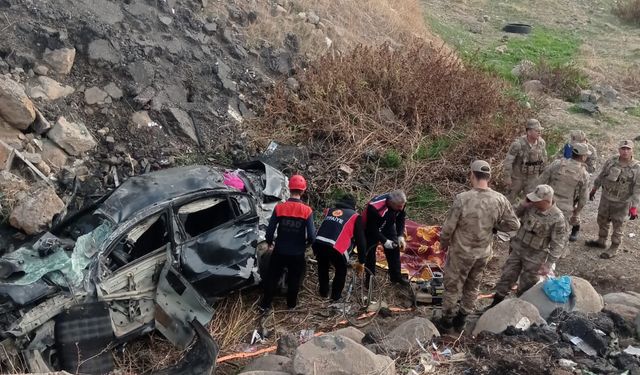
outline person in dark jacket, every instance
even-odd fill
[[[340,299],[345,284],[349,254],[355,241],[358,251],[359,262],[354,265],[355,271],[361,274],[364,272],[365,254],[366,244],[364,234],[364,227],[360,216],[356,211],[356,200],[352,195],[347,195],[337,201],[334,207],[326,210],[324,219],[319,228],[312,246],[318,263],[319,293],[321,297],[327,298],[329,294],[329,266],[333,265],[335,272],[331,290],[331,300],[336,302]]]
[[[363,214],[365,226],[366,246],[366,257],[365,266],[367,271],[365,279],[365,285],[368,286],[371,275],[375,273],[376,259],[376,250],[378,243],[382,243],[389,268],[388,272],[390,281],[394,283],[398,283],[402,285],[407,285],[408,281],[402,278],[401,274],[400,253],[406,246],[404,235],[406,214],[405,213],[405,208],[407,200],[405,193],[400,190],[396,190],[389,193],[378,196],[372,199],[367,205]]]
[[[270,219],[266,234],[266,241],[272,253],[264,284],[264,294],[260,306],[263,312],[270,309],[275,290],[278,282],[286,268],[288,272],[287,277],[287,302],[288,308],[292,309],[296,307],[298,293],[306,265],[305,260],[305,254],[306,246],[315,240],[315,229],[313,221],[313,213],[312,208],[302,202],[301,197],[307,186],[305,179],[299,175],[293,175],[289,182],[291,198],[275,207],[274,212]],[[273,239],[277,228],[277,238]]]

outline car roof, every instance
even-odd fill
[[[224,168],[193,165],[162,170],[130,178],[120,185],[102,204],[96,212],[117,224],[124,222],[141,210],[177,197],[203,190],[218,189],[225,191],[236,191],[224,184]]]

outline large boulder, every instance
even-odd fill
[[[385,351],[399,353],[405,353],[413,350],[419,348],[418,340],[423,345],[435,337],[441,336],[434,324],[428,319],[421,317],[416,317],[404,322],[389,333],[381,342],[381,346]]]
[[[91,42],[88,47],[88,53],[90,61],[99,63],[116,64],[120,61],[120,55],[118,51],[114,48],[110,41],[103,39],[98,39]]]
[[[54,80],[48,77],[40,76],[31,81],[27,86],[27,94],[33,99],[44,99],[52,101],[62,98],[74,93],[74,88],[70,86],[65,86]]]
[[[22,192],[18,194],[16,204],[13,208],[9,218],[9,222],[13,227],[23,230],[26,234],[31,235],[39,233],[48,229],[55,215],[62,213],[65,208],[65,204],[56,194],[54,189],[47,185],[35,187],[35,188],[28,192]]]
[[[573,302],[573,306],[572,311],[577,311],[587,313],[595,313],[600,311],[603,309],[604,305],[603,297],[599,294],[587,280],[579,277],[571,276],[572,284],[572,293],[571,298]]]
[[[522,323],[535,324],[546,324],[535,305],[518,298],[512,298],[503,301],[494,307],[486,311],[478,320],[472,334],[475,336],[481,332],[486,331],[498,334],[503,332],[510,326],[517,326]]]
[[[24,130],[28,128],[30,124],[34,121],[36,117],[35,108],[32,102],[28,97],[21,85],[11,79],[4,76],[0,75],[0,116],[9,124],[17,129]]]
[[[76,123],[67,121],[64,117],[60,117],[56,123],[47,134],[48,138],[50,139],[71,155],[77,156],[96,147],[96,142],[84,124],[78,122]]]
[[[301,375],[312,374],[334,375],[363,374],[396,375],[395,364],[389,357],[375,354],[363,346],[346,337],[333,335],[323,335],[314,338],[298,347],[293,362],[293,373]]]
[[[195,127],[191,118],[188,113],[178,108],[172,107],[167,110],[165,114],[168,124],[180,134],[188,137],[195,142],[198,143],[198,136],[197,138]]]
[[[604,311],[609,311],[621,316],[624,320],[633,325],[636,318],[640,313],[640,309],[630,306],[620,304],[616,304],[605,304]]]
[[[69,74],[71,70],[74,63],[76,52],[75,48],[60,48],[62,49],[51,50],[47,49],[43,55],[43,59],[45,63],[49,66],[56,72],[60,74]]]
[[[640,310],[640,296],[635,295],[631,292],[618,292],[616,293],[611,293],[607,294],[603,297],[606,304],[618,304],[633,307]]]
[[[543,283],[538,283],[524,293],[520,298],[536,306],[540,314],[544,319],[548,319],[552,311],[558,308],[561,308],[566,311],[579,311],[587,313],[593,313],[601,311],[604,305],[602,298],[587,280],[577,277],[571,277],[572,281],[572,293],[568,303],[557,303],[550,300],[543,291]]]
[[[254,360],[242,370],[242,373],[261,371],[277,372],[290,373],[292,366],[292,360],[288,357],[277,355],[265,355]]]
[[[347,327],[336,330],[330,334],[346,337],[358,343],[361,343],[365,335],[363,332],[358,329],[354,327]]]
[[[68,158],[68,156],[64,150],[63,150],[54,143],[47,139],[42,139],[42,151],[41,155],[43,160],[56,172],[62,169],[66,165]]]

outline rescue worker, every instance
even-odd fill
[[[570,160],[572,157],[572,152],[573,144],[577,143],[581,143],[586,144],[588,148],[589,154],[586,159],[585,164],[587,172],[591,174],[595,172],[595,167],[597,159],[597,152],[594,146],[589,143],[585,133],[580,130],[573,130],[570,134],[570,139],[558,152],[556,156],[557,159],[565,158]]]
[[[400,255],[400,251],[404,251],[406,244],[404,236],[406,214],[405,209],[407,199],[405,193],[400,190],[396,190],[389,193],[378,196],[372,199],[367,205],[363,213],[363,218],[365,225],[366,246],[365,265],[366,270],[365,281],[365,286],[369,285],[371,275],[375,274],[376,262],[376,248],[380,242],[383,246],[389,269],[388,272],[390,281],[394,283],[398,283],[402,285],[408,285],[408,281],[402,278],[401,272]]]
[[[565,218],[561,211],[554,203],[554,189],[548,185],[538,185],[532,193],[526,195],[526,201],[522,202],[516,210],[516,214],[520,218],[521,226],[515,236],[511,239],[510,248],[510,253],[504,265],[500,279],[496,285],[496,291],[491,308],[501,302],[509,293],[514,283],[518,281],[517,296],[521,295],[537,283],[540,275],[547,275],[562,253],[565,242],[566,230]]]
[[[289,181],[290,197],[287,201],[277,204],[270,219],[266,232],[266,241],[272,251],[268,269],[264,284],[264,294],[260,306],[263,312],[270,310],[272,301],[277,284],[283,274],[285,267],[287,270],[287,305],[290,310],[297,306],[297,298],[302,278],[306,267],[305,258],[306,245],[312,243],[315,238],[315,230],[312,208],[302,202],[301,197],[307,187],[306,181],[302,175],[293,175]],[[277,238],[273,239],[277,228]]]
[[[546,143],[540,135],[543,129],[538,120],[534,119],[529,119],[526,124],[526,135],[518,138],[511,144],[507,155],[503,164],[504,167],[505,183],[509,189],[507,197],[512,204],[515,204],[521,192],[527,193],[533,190],[536,186],[537,179],[544,169],[547,159]]]
[[[445,291],[442,307],[442,318],[436,321],[439,329],[449,330],[452,326],[458,330],[462,328],[467,315],[473,312],[483,272],[492,254],[493,234],[499,231],[509,232],[517,230],[520,225],[512,206],[506,197],[488,187],[491,174],[491,167],[486,161],[476,160],[471,164],[470,179],[473,189],[457,195],[442,228],[440,239],[441,248],[447,252],[447,262],[444,269],[444,283]]]
[[[354,240],[358,249],[358,262],[354,265],[354,269],[358,274],[362,275],[364,271],[366,244],[364,234],[364,227],[360,216],[356,211],[356,201],[353,196],[347,195],[337,201],[334,207],[326,210],[324,219],[319,228],[312,246],[318,263],[319,295],[324,298],[329,297],[329,265],[333,265],[335,272],[332,284],[330,297],[332,301],[337,301],[341,298],[341,294],[345,284],[349,256]]]
[[[586,242],[587,246],[605,249],[611,222],[613,225],[613,230],[611,236],[611,245],[607,251],[601,253],[600,258],[607,259],[613,257],[617,254],[621,244],[626,216],[633,220],[637,218],[637,208],[640,202],[640,163],[633,158],[633,141],[625,140],[619,143],[619,155],[607,160],[596,179],[589,195],[589,200],[594,200],[597,191],[601,186],[603,190],[598,209],[597,221],[599,228],[598,240],[591,240]]]
[[[586,169],[585,163],[590,154],[588,145],[584,143],[573,143],[571,149],[572,155],[570,159],[557,159],[545,169],[538,180],[538,185],[547,184],[553,188],[554,192],[554,199],[557,206],[563,213],[566,221],[567,229],[571,226],[571,231],[569,241],[573,242],[577,240],[577,236],[580,229],[579,215],[581,211],[586,203],[588,197],[589,175]]]

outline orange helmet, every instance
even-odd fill
[[[304,177],[300,175],[294,175],[290,178],[289,183],[289,189],[292,190],[299,190],[303,191],[307,189],[307,185],[306,181]]]

